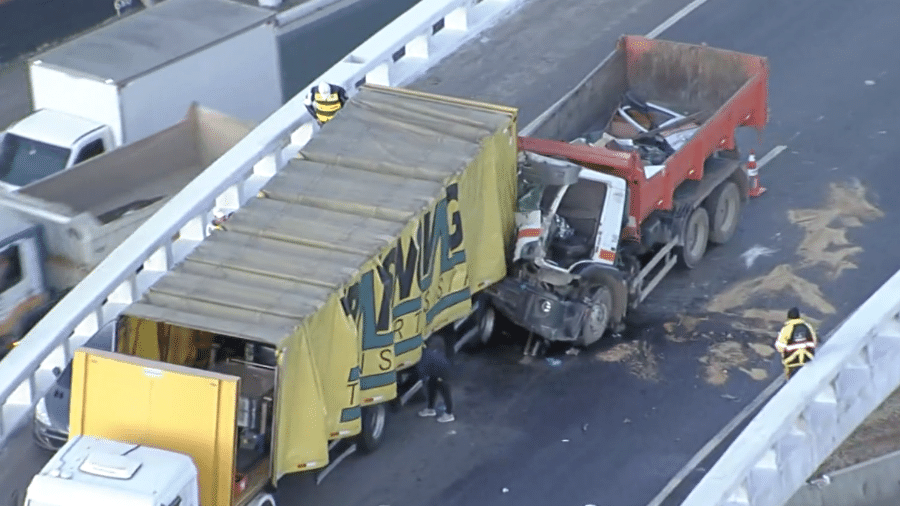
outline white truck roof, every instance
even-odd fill
[[[157,506],[168,503],[169,496],[178,493],[189,480],[196,480],[196,469],[188,456],[159,449],[86,436],[77,436],[65,444],[34,478],[28,488],[28,499],[40,504],[55,505],[82,504],[116,504],[122,506]],[[183,499],[182,504],[191,502]]]
[[[123,83],[242,32],[274,19],[275,13],[269,10],[226,0],[167,0],[133,15],[123,18],[46,52],[33,59],[33,63],[67,69],[102,80]]]
[[[42,109],[33,113],[14,124],[7,131],[19,136],[52,145],[68,148],[87,133],[104,126],[103,124],[95,121],[66,113],[48,109]]]

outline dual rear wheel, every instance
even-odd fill
[[[684,244],[679,248],[678,255],[680,263],[687,268],[691,269],[697,266],[707,250],[708,243],[723,244],[729,241],[736,231],[739,221],[741,206],[741,199],[738,185],[733,180],[727,180],[714,189],[701,205],[692,211],[685,224],[684,237]]]

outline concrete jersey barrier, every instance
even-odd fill
[[[756,506],[783,506],[818,467],[900,384],[900,290],[900,272],[898,272],[852,314],[819,349],[814,360],[803,368],[773,397],[735,440],[688,496],[681,506],[751,505]]]

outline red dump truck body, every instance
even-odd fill
[[[624,230],[626,236],[639,237],[641,223],[655,210],[673,210],[675,189],[686,180],[703,180],[705,162],[715,151],[735,149],[734,129],[744,126],[762,129],[768,121],[768,64],[764,57],[704,46],[697,46],[636,36],[622,36],[616,50],[604,64],[599,76],[592,76],[595,86],[584,86],[548,120],[536,130],[534,137],[519,137],[519,149],[549,156],[568,158],[575,163],[621,177],[627,181],[630,190],[629,213],[632,219]],[[695,115],[702,120],[698,130],[673,154],[667,158],[660,172],[648,177],[647,165],[636,152],[612,149],[602,146],[570,144],[569,141],[595,126],[610,127],[619,99],[628,90],[635,90],[642,95]],[[587,110],[595,123],[586,123]]]

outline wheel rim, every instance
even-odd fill
[[[487,307],[479,322],[479,339],[484,344],[488,343],[493,332],[495,324],[495,311],[493,307]]]
[[[374,440],[378,440],[381,438],[385,424],[385,412],[383,406],[379,405],[374,407],[370,411],[369,420],[370,430],[369,432]]]
[[[607,306],[611,301],[611,296],[607,288],[598,288],[591,298],[591,307],[588,313],[585,328],[588,335],[582,335],[582,342],[585,344],[590,344],[598,340],[605,332],[609,322],[609,309]]]
[[[604,304],[594,304],[589,315],[589,327],[594,335],[595,335],[605,330],[608,318],[608,312]]]

